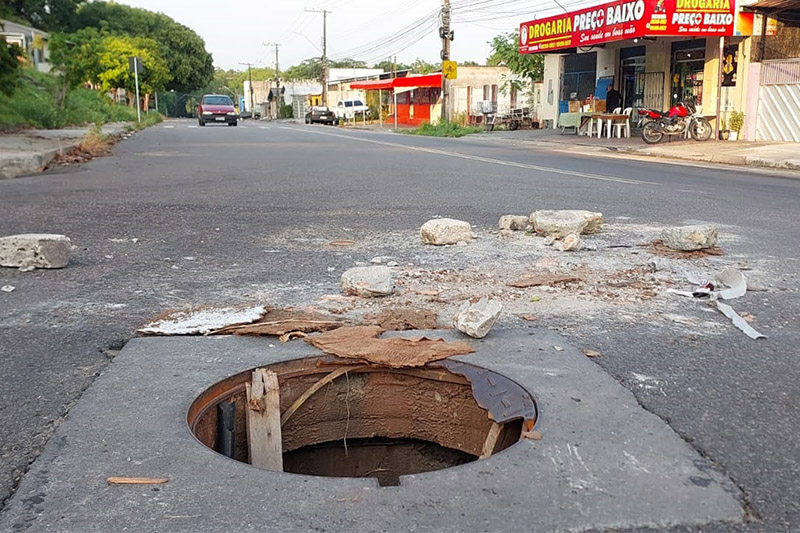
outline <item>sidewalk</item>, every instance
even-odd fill
[[[0,133],[0,179],[6,179],[39,172],[43,170],[55,156],[62,152],[68,152],[80,143],[91,128],[87,126],[61,129],[57,130],[25,130],[14,133]],[[126,123],[115,123],[102,126],[103,135],[117,135],[125,130]]]

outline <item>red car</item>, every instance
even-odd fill
[[[238,122],[238,116],[235,110],[233,103],[229,97],[225,95],[204,95],[197,107],[197,112],[198,122],[200,126],[205,126],[206,123],[226,123],[230,126],[237,126]]]

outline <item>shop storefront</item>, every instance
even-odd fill
[[[589,106],[605,109],[605,90],[612,85],[621,93],[624,109],[646,107],[663,110],[680,101],[697,105],[707,117],[715,117],[718,97],[728,98],[730,108],[741,104],[744,82],[727,77],[727,86],[720,87],[724,70],[730,70],[750,45],[746,36],[752,33],[753,13],[742,13],[736,0],[618,0],[562,15],[520,24],[520,53],[545,53],[544,87],[552,89],[543,105],[543,119],[555,128],[560,113]],[[720,53],[720,41],[726,46]]]

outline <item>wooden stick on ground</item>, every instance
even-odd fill
[[[483,446],[483,448],[479,460],[484,459],[492,455],[498,439],[500,435],[503,425],[496,422],[493,422]]]
[[[280,418],[280,398],[277,374],[273,371],[265,369],[257,369],[253,372],[252,383],[246,383],[247,401],[247,433],[250,464],[257,467],[274,471],[283,471],[282,454],[282,442]]]
[[[123,477],[113,476],[107,478],[107,484],[134,484],[138,485],[147,484],[163,484],[168,482],[168,478],[159,478],[137,477]]]

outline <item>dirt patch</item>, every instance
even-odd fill
[[[429,330],[438,328],[438,314],[434,311],[423,309],[417,309],[409,307],[395,308],[385,309],[376,315],[365,317],[384,330],[393,330],[397,331],[410,330]]]
[[[655,255],[677,259],[696,259],[711,256],[721,256],[726,255],[726,252],[718,246],[714,246],[706,249],[691,251],[684,251],[676,250],[667,246],[659,239],[655,239],[645,246],[649,252]]]

